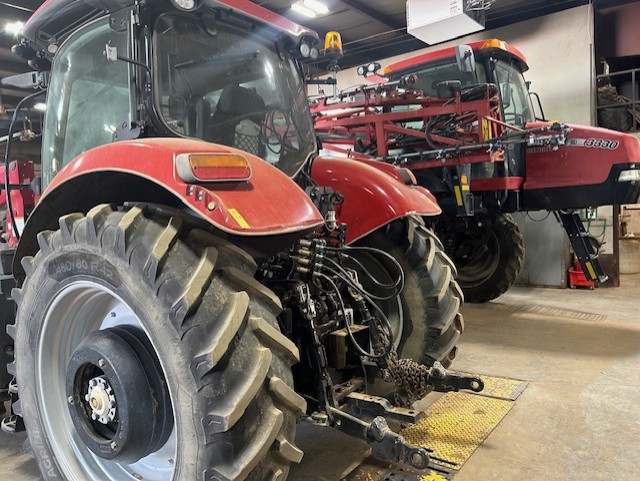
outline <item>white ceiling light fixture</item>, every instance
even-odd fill
[[[16,21],[12,22],[7,22],[4,27],[4,32],[12,36],[18,36],[21,32],[24,27],[24,23],[20,21]]]
[[[317,16],[316,12],[304,5],[302,1],[298,0],[291,5],[291,9],[296,12],[300,14],[309,18],[314,18]]]
[[[41,112],[45,112],[46,110],[46,105],[44,102],[40,102],[38,103],[37,103],[33,106],[34,110]]]
[[[324,4],[318,0],[298,0],[291,4],[291,7],[294,11],[310,18],[314,18],[318,15],[325,15],[329,13],[329,8]]]
[[[329,13],[329,8],[323,3],[317,0],[299,0],[308,8],[309,8],[319,15],[325,15]]]

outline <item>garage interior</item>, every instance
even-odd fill
[[[460,308],[465,325],[452,356],[456,358],[447,370],[484,379],[484,391],[431,392],[411,408],[424,414],[416,425],[388,422],[405,440],[428,451],[431,464],[423,470],[374,456],[369,445],[323,425],[312,415],[313,423],[299,422],[295,444],[305,455],[299,463],[293,463],[290,472],[273,470],[269,475],[244,472],[227,479],[222,471],[200,473],[200,479],[399,481],[412,481],[558,478],[565,480],[604,479],[637,480],[640,476],[640,420],[638,416],[640,401],[640,322],[638,318],[640,279],[640,204],[603,205],[566,209],[577,215],[592,252],[607,276],[591,282],[560,219],[552,210],[518,208],[509,212],[524,244],[524,258],[509,286],[486,302],[470,302],[463,276],[459,280],[467,300]],[[407,31],[408,11],[404,2],[349,0],[322,0],[328,13],[310,11],[304,0],[268,0],[251,2],[319,33],[320,57],[301,59],[301,69],[309,83],[305,91],[312,100],[337,94],[346,102],[361,99],[364,91],[384,76],[384,67],[465,44],[499,38],[523,53],[529,66],[523,76],[542,103],[543,118],[553,122],[610,129],[640,139],[640,3],[626,0],[519,0],[471,1],[473,13],[482,12],[481,26],[471,33],[428,44]],[[12,386],[0,386],[0,399],[4,400],[7,418],[0,433],[0,474],[17,481],[57,478],[63,467],[46,478],[50,454],[34,455],[33,440],[41,435],[38,427],[32,428],[30,443],[21,423],[31,426],[11,409],[19,397]],[[32,71],[39,60],[27,62],[10,51],[24,25],[43,3],[39,0],[0,0],[0,75],[1,79]],[[45,126],[46,105],[43,97],[30,102],[18,116],[17,130],[24,132],[12,142],[11,161],[35,163],[34,177],[44,175],[40,162]],[[0,138],[11,135],[10,124],[18,103],[34,90],[0,84]],[[16,314],[11,292],[14,276],[3,269],[1,324],[13,326]],[[340,32],[343,54],[337,59],[323,54],[324,35],[332,31]],[[150,202],[151,195],[128,198],[126,189],[135,185],[115,176],[108,185],[122,184],[115,204]],[[3,264],[11,265],[15,249],[8,246],[16,220],[9,216],[3,226],[3,242],[11,254],[1,254]],[[172,479],[190,481],[192,477],[162,477],[162,469],[159,474],[131,475],[136,479]],[[371,78],[363,78],[357,68],[379,63]],[[640,150],[629,149],[626,164],[633,171]],[[96,203],[77,208],[84,215],[106,200],[96,195]],[[3,365],[13,360],[13,344],[4,346]],[[42,221],[41,230],[58,229],[57,214],[53,224]],[[17,275],[19,288],[29,272],[27,267]],[[251,220],[229,213],[240,226]],[[105,2],[87,2],[97,9],[114,2]],[[293,3],[302,5],[308,16],[291,7]],[[639,192],[640,177],[629,182]],[[211,200],[208,211],[216,211],[218,201]],[[453,257],[442,238],[442,252]],[[178,136],[204,138],[186,131]],[[319,134],[321,147],[331,142]],[[93,479],[88,475],[68,479]]]

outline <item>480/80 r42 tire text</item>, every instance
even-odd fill
[[[239,249],[191,225],[183,217],[151,212],[140,206],[119,212],[104,204],[91,210],[87,215],[73,214],[61,218],[59,231],[39,233],[39,254],[22,262],[28,277],[14,296],[19,305],[16,325],[9,329],[15,340],[15,363],[20,399],[14,408],[25,418],[29,439],[45,479],[124,481],[142,479],[153,481],[285,480],[291,463],[301,461],[302,453],[294,444],[296,416],[306,411],[306,402],[294,392],[290,366],[299,358],[298,349],[279,330],[275,316],[282,310],[278,299],[252,277],[257,267],[251,258]]]

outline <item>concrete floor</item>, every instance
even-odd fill
[[[613,478],[619,481],[640,480],[640,293],[640,275],[622,277],[622,287],[595,291],[516,288],[490,304],[465,306],[466,329],[454,367],[459,370],[511,377],[529,381],[529,385],[505,418],[455,477],[455,481],[536,480],[598,481]],[[18,455],[23,438],[0,433],[0,478],[15,481],[37,480],[35,463],[24,455]]]

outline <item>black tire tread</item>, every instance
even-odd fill
[[[393,256],[401,265],[405,272],[406,283],[401,298],[405,310],[413,312],[413,316],[405,315],[402,341],[398,349],[398,354],[402,357],[409,357],[416,361],[426,365],[432,365],[436,360],[448,368],[457,353],[457,342],[464,328],[464,322],[459,311],[464,299],[460,289],[454,277],[455,271],[451,261],[443,251],[442,244],[436,235],[424,225],[421,218],[412,215],[405,219],[399,220],[361,240],[358,244],[382,249]]]
[[[459,289],[454,278],[454,271],[450,266],[441,244],[434,233],[423,225],[416,222],[414,239],[408,239],[409,243],[406,253],[407,258],[417,277],[426,306],[426,315],[422,322],[427,326],[422,353],[421,364],[432,365],[436,360],[446,367],[451,364],[457,352],[456,344],[462,332],[463,324],[455,320],[463,317],[459,312],[463,299],[458,295]],[[420,258],[423,246],[427,247],[429,253],[426,258],[433,257],[430,268],[424,257]],[[414,223],[409,219],[410,224]]]
[[[463,284],[462,286],[467,302],[476,303],[485,303],[497,298],[506,292],[515,282],[524,264],[525,247],[523,237],[512,215],[508,214],[501,214],[492,217],[492,229],[500,245],[500,264],[493,275],[485,282],[479,285],[467,288]]]
[[[111,252],[129,265],[128,271],[137,272],[157,293],[158,303],[169,315],[181,345],[177,353],[191,369],[193,379],[184,382],[196,386],[193,416],[200,419],[204,435],[202,468],[197,479],[218,480],[251,480],[286,479],[290,464],[299,461],[301,454],[294,442],[296,416],[306,409],[306,402],[294,392],[290,366],[300,359],[295,345],[279,331],[276,316],[281,310],[279,302],[274,302],[273,296],[248,275],[234,275],[229,279],[229,267],[234,266],[247,273],[255,272],[255,262],[238,248],[177,217],[156,212],[143,206],[134,206],[122,212],[106,204],[94,207],[87,215],[71,214],[60,218],[60,231],[44,231],[37,235],[40,250],[33,260],[35,270],[52,254],[63,249],[85,249],[91,252]],[[22,289],[15,289],[17,299],[29,286],[28,274]],[[225,448],[230,442],[235,447],[231,456]],[[205,243],[215,238],[217,246]]]

